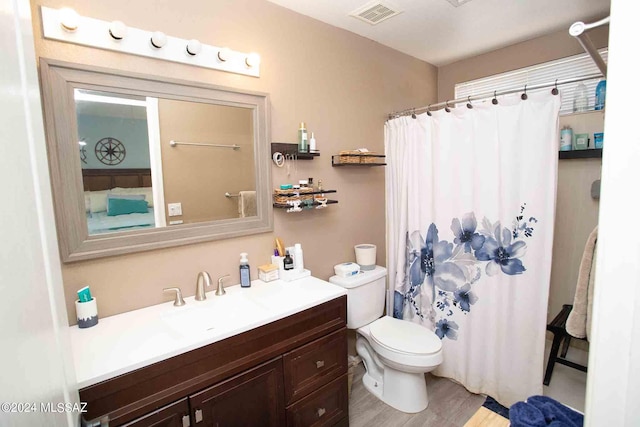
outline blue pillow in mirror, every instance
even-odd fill
[[[108,193],[106,196],[106,209],[108,216],[109,214],[109,200],[112,199],[118,199],[141,200],[146,200],[144,195],[142,194],[124,194]],[[114,214],[117,215],[119,214]]]
[[[146,200],[123,198],[109,198],[108,201],[107,216],[113,216],[122,215],[134,213],[148,213],[148,203]]]

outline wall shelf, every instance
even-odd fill
[[[274,153],[279,152],[285,155],[295,156],[297,160],[313,160],[314,157],[320,156],[320,152],[318,151],[306,153],[302,153],[298,152],[298,144],[294,143],[271,142],[271,155],[273,156]]]
[[[324,189],[326,190],[300,193],[294,191],[290,194],[274,193],[274,199],[276,196],[281,200],[273,203],[273,208],[287,209],[287,212],[299,212],[293,209],[293,205],[281,201],[284,199],[301,200],[301,202],[299,206],[301,210],[318,209],[322,204],[313,199],[313,195],[337,193],[337,190]],[[328,199],[325,205],[338,204],[337,200]],[[308,200],[310,196],[312,199]]]
[[[597,158],[602,158],[602,149],[587,149],[583,150],[559,151],[559,159],[574,159]]]
[[[332,167],[353,166],[385,166],[386,164],[384,161],[386,155],[362,154],[340,154],[331,156]]]

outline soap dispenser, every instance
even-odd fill
[[[247,288],[251,286],[250,272],[250,267],[248,262],[247,253],[241,253],[240,256],[241,256],[239,268],[240,276],[240,281],[241,287]]]

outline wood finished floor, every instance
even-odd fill
[[[430,401],[428,408],[423,412],[416,414],[407,414],[396,410],[385,404],[367,391],[362,382],[364,371],[364,365],[360,364],[355,368],[349,404],[349,415],[350,427],[358,427],[362,426],[371,427],[462,427],[476,412],[484,404],[485,396],[469,393],[464,387],[448,379],[436,377],[427,373],[427,388]]]

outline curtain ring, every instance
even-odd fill
[[[557,83],[558,79],[556,79],[555,82],[554,87],[551,92],[554,95],[558,95],[559,91],[557,87]]]
[[[471,104],[470,96],[468,96],[468,103],[466,105],[468,109],[472,109],[473,107],[472,102]]]
[[[492,100],[492,104],[494,105],[498,105],[498,101],[496,97],[496,92],[498,91],[494,91],[494,98]]]
[[[427,107],[427,111],[426,112],[428,116],[432,116],[431,112],[430,111],[430,103]]]
[[[415,112],[415,108],[414,108],[412,113],[411,115],[412,119],[416,119],[417,118]]]
[[[448,104],[448,99],[445,103],[445,111],[448,113],[452,112],[451,111]]]
[[[521,96],[522,101],[523,100],[527,100],[528,98],[527,94],[526,93],[527,86],[525,83],[524,92]]]

